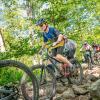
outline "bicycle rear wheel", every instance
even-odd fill
[[[29,78],[30,80],[32,85],[32,91],[34,92],[32,93],[32,100],[38,100],[38,95],[39,93],[38,93],[39,91],[38,91],[38,84],[36,84],[37,83],[36,77],[34,76],[34,74],[29,70],[29,68],[24,64],[22,63],[17,61],[14,61],[14,60],[2,60],[0,61],[0,68],[4,68],[4,69],[9,67],[9,69],[12,68],[12,67],[15,68],[14,70],[17,70],[17,71],[21,69],[21,71],[23,71],[23,74],[25,72]],[[30,100],[24,97],[25,100]],[[20,82],[17,82],[18,83],[18,85],[20,85]],[[22,92],[20,91],[20,86],[18,86],[19,87],[19,91]],[[12,100],[7,98],[6,100]],[[12,74],[11,72],[10,74]],[[18,68],[18,69],[15,69]],[[16,74],[15,74],[16,75]],[[16,77],[16,76],[15,77]],[[2,99],[1,100],[2,100]]]
[[[38,81],[39,89],[39,100],[47,100],[45,99],[49,100],[53,100],[52,99],[55,94],[56,82],[55,77],[53,73],[50,68],[46,67],[43,65],[35,65],[37,66],[32,66],[31,69],[35,75]],[[26,79],[26,84],[25,82],[24,87],[26,85],[28,81]],[[27,95],[27,93],[24,93],[24,95]],[[25,87],[24,89],[26,89]],[[23,90],[22,92],[24,92]]]
[[[68,76],[69,83],[77,84],[81,84],[83,79],[83,70],[81,65],[75,57],[73,60],[72,58],[70,62],[74,65],[73,66],[69,68],[70,74],[69,78]]]

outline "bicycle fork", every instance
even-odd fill
[[[42,69],[41,70],[40,81],[39,86],[43,84],[45,83],[43,82],[42,84],[42,81],[44,81],[46,77],[46,75],[45,66],[44,66],[40,68]]]

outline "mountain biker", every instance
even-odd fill
[[[42,18],[38,20],[36,24],[36,25],[40,27],[40,28],[43,32],[43,35],[44,43],[42,47],[43,48],[44,48],[46,44],[49,40],[53,42],[53,46],[57,45],[59,43],[63,40],[65,41],[65,36],[63,35],[57,30],[53,27],[50,27],[46,21],[44,21],[46,20]],[[54,58],[55,58],[59,61],[62,62],[70,67],[72,66],[72,65],[67,58],[66,58],[62,55],[64,48],[64,46],[60,46],[62,47],[58,47],[52,50],[54,51],[52,51]]]
[[[92,47],[86,42],[85,41],[81,49],[79,50],[81,51],[85,51],[84,55],[85,61],[86,63],[87,58],[87,54],[88,52],[92,63],[93,63],[91,52],[92,51]]]
[[[92,45],[93,50],[94,54],[98,52],[100,52],[100,45],[97,44],[93,42]]]

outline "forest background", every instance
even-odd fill
[[[43,39],[42,41],[41,33],[38,27],[35,26],[36,21],[40,18],[45,18],[50,25],[58,29],[63,34],[69,38],[75,40],[77,43],[77,51],[76,55],[80,61],[82,57],[82,56],[80,52],[79,51],[82,45],[86,40],[91,46],[93,42],[100,44],[100,4],[99,0],[0,0],[0,52],[0,60],[3,59],[9,59],[21,61],[21,62],[26,64],[26,65],[30,66],[35,63],[36,56],[38,61],[39,60],[37,56],[36,54],[39,50],[42,44]],[[22,74],[14,69],[0,69],[0,84],[10,83],[8,82],[10,81],[16,81],[20,78]]]

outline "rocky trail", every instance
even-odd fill
[[[77,85],[79,86],[75,85],[71,84],[73,85],[66,84],[64,87],[61,83],[57,83],[57,92],[55,98],[54,96],[54,100],[100,100],[100,66],[98,66],[94,65],[92,70],[89,70],[87,65],[86,64],[82,64],[83,69],[84,71],[83,70],[84,75],[84,79],[82,85]]]
[[[69,84],[68,83],[67,78],[66,81],[65,79],[66,83],[64,86],[61,82],[57,81],[57,85],[55,97],[54,96],[53,100],[100,100],[100,66],[94,65],[96,66],[93,66],[92,70],[89,70],[87,64],[82,64],[83,71],[84,77],[83,81],[81,85]],[[17,100],[24,100],[22,95],[20,98],[20,99]],[[42,100],[44,99],[40,99],[38,100]],[[32,92],[28,93],[31,94],[31,93]]]
[[[65,80],[66,82],[66,84],[64,85],[60,82],[57,81],[57,87],[55,97],[54,96],[53,100],[100,100],[100,66],[95,65],[92,70],[89,70],[87,64],[82,64],[83,71],[84,77],[83,81],[81,85],[69,84],[68,83],[67,79]],[[18,100],[23,100],[23,96],[21,99]],[[40,99],[38,100],[42,100],[44,99]]]

